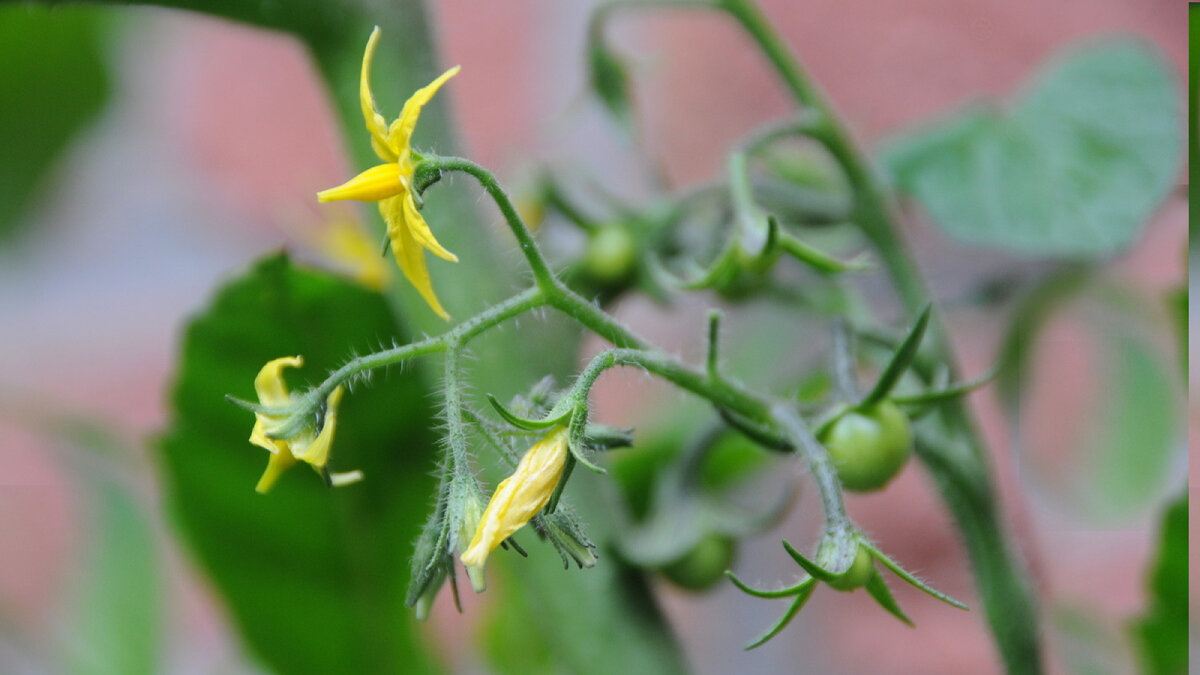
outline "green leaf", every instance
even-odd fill
[[[1189,538],[1188,533],[1188,496],[1186,492],[1169,505],[1163,515],[1158,557],[1149,579],[1148,587],[1150,603],[1146,613],[1131,626],[1141,652],[1143,672],[1149,675],[1181,675],[1187,671],[1189,658],[1188,629],[1189,622],[1188,595]]]
[[[1106,345],[1102,361],[1108,364],[1107,383],[1103,388],[1105,395],[1083,447],[1092,447],[1091,474],[1094,485],[1086,498],[1092,507],[1089,511],[1101,515],[1133,512],[1159,494],[1170,468],[1181,433],[1174,374],[1154,347],[1129,332],[1112,336]]]
[[[104,471],[80,471],[80,477],[85,537],[81,557],[72,586],[58,650],[65,672],[120,675],[150,674],[160,671],[159,657],[161,634],[159,567],[152,526],[146,514],[147,508],[127,486]],[[87,438],[76,435],[81,444],[110,446],[115,443],[105,435],[89,433]]]
[[[1026,255],[1098,258],[1112,255],[1134,242],[1147,219],[1173,186],[1182,150],[1180,104],[1171,72],[1158,54],[1137,40],[1112,39],[1077,48],[1054,59],[1009,106],[978,106],[887,144],[880,157],[899,189],[915,197],[943,229],[965,243],[1003,248]]]
[[[4,105],[0,107],[0,202],[0,239],[12,234],[37,198],[45,196],[47,174],[76,136],[101,110],[110,93],[109,73],[104,61],[104,40],[107,24],[105,12],[72,8],[45,8],[22,4],[0,8],[0,72],[0,91],[5,92]]]
[[[172,398],[174,415],[159,450],[169,504],[196,558],[214,582],[246,642],[271,668],[288,673],[370,672],[429,672],[437,670],[403,601],[413,544],[427,512],[434,488],[430,401],[420,362],[358,388],[342,402],[330,469],[363,469],[364,482],[332,491],[302,463],[285,474],[269,495],[256,494],[253,487],[267,460],[266,452],[247,442],[254,416],[224,401],[225,393],[254,400],[253,379],[265,361],[285,355],[303,355],[306,364],[293,381],[317,382],[355,350],[368,351],[383,341],[407,341],[381,296],[329,275],[297,268],[283,255],[268,258],[218,292],[211,306],[188,325]]]
[[[603,14],[596,14],[590,23],[588,32],[587,53],[590,83],[593,90],[610,113],[627,131],[630,127],[632,114],[630,102],[631,82],[626,64],[612,50],[607,44],[603,34],[604,22],[601,18]]]

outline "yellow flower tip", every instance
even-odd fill
[[[558,426],[525,453],[513,474],[501,482],[489,502],[469,547],[460,558],[469,571],[473,567],[482,569],[491,552],[544,508],[560,481],[567,456],[567,427]]]
[[[273,486],[281,474],[294,465],[297,461],[285,447],[277,452],[271,454],[266,468],[255,488],[256,492],[260,494],[266,494]]]
[[[380,201],[407,192],[406,182],[402,179],[400,166],[395,163],[385,163],[373,167],[364,171],[340,186],[317,192],[318,201],[323,202],[342,200],[369,201]]]

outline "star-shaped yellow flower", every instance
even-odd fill
[[[511,535],[526,524],[546,506],[562,476],[568,453],[568,431],[566,426],[558,426],[526,452],[512,475],[500,482],[486,508],[468,548],[461,556],[462,562],[472,574],[473,581],[483,567],[489,554]]]
[[[387,232],[396,261],[405,276],[440,317],[449,318],[434,293],[423,250],[427,249],[445,260],[457,262],[457,257],[439,244],[419,211],[411,189],[414,170],[410,141],[421,111],[444,83],[460,71],[458,66],[451,68],[425,87],[414,93],[406,102],[399,117],[388,126],[376,107],[369,80],[371,65],[381,31],[377,26],[370,36],[363,59],[360,86],[360,102],[374,151],[384,163],[368,169],[344,184],[318,193],[319,201],[347,200],[378,201],[380,210],[387,225]]]
[[[313,423],[303,426],[295,436],[285,439],[271,438],[269,434],[281,428],[290,418],[286,416],[256,413],[256,420],[249,441],[271,452],[267,467],[256,487],[257,492],[266,493],[284,471],[300,461],[308,463],[333,485],[340,486],[360,480],[363,475],[358,471],[336,474],[327,473],[326,467],[337,421],[337,408],[343,394],[343,387],[337,387],[327,398],[322,427],[318,430]],[[255,380],[255,388],[261,405],[276,408],[292,406],[293,400],[282,378],[282,370],[287,367],[300,367],[303,363],[302,357],[297,356],[274,359],[263,366]]]

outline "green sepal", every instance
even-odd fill
[[[868,410],[889,396],[892,390],[916,357],[922,339],[930,319],[932,308],[932,304],[926,304],[904,339],[895,351],[873,387],[855,407],[860,411]]]
[[[827,583],[835,579],[837,575],[825,569],[806,557],[794,548],[787,540],[783,540],[782,545],[789,555],[809,574],[817,580]]]
[[[774,599],[794,596],[804,591],[814,580],[811,576],[806,577],[793,586],[783,588],[774,590],[758,589],[752,587],[741,580],[730,570],[726,570],[725,574],[738,589],[750,596],[767,599]]]
[[[969,393],[990,383],[997,375],[1000,369],[998,365],[979,377],[932,390],[908,395],[895,395],[888,397],[892,402],[900,405],[921,406],[939,403],[959,397]]]
[[[913,622],[900,608],[883,577],[875,570],[864,587],[880,606],[909,626],[914,626]]]
[[[572,457],[578,462],[593,472],[600,474],[606,474],[607,470],[591,462],[585,455],[587,447],[586,431],[588,426],[587,421],[587,407],[582,405],[577,407],[571,415],[571,420],[568,433],[568,449]]]
[[[954,598],[931,587],[906,570],[895,561],[886,555],[876,547],[864,541],[861,545],[866,546],[878,561],[907,583],[936,599],[962,610],[969,610],[969,606]]]
[[[863,271],[872,269],[874,265],[871,256],[865,252],[848,260],[842,260],[824,252],[802,241],[798,238],[788,233],[782,233],[778,236],[777,245],[780,250],[819,272],[827,274],[835,274],[850,271]],[[774,221],[774,216],[769,217]]]
[[[523,430],[534,431],[543,430],[559,424],[567,417],[567,412],[541,420],[531,420],[518,415],[508,409],[491,394],[487,394],[486,398],[493,408],[506,422],[515,427]]]
[[[786,611],[776,623],[762,635],[746,645],[745,650],[753,649],[767,642],[786,627],[808,600],[816,586],[815,579],[810,579],[800,583],[807,586],[798,592]]]

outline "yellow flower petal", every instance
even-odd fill
[[[273,406],[286,405],[290,403],[290,395],[281,374],[283,368],[289,367],[296,368],[303,366],[303,359],[299,356],[278,358],[268,362],[260,371],[255,380],[255,388],[260,403],[267,406]]]
[[[299,461],[286,449],[285,444],[283,450],[277,453],[271,454],[266,468],[255,488],[258,493],[263,494],[269,491],[280,475]]]
[[[368,169],[341,185],[317,193],[318,201],[325,202],[338,200],[379,201],[407,192],[407,183],[402,179],[399,165],[395,163],[386,163]]]
[[[388,235],[390,239],[392,251],[403,274],[413,285],[430,306],[434,312],[444,319],[449,319],[448,313],[443,309],[434,292],[424,256],[424,251],[414,237],[402,217],[398,220],[392,216],[398,211],[402,213],[402,205],[396,205],[395,201],[405,199],[404,195],[380,202],[380,209],[388,225]]]
[[[336,427],[337,413],[337,408],[344,393],[344,388],[339,386],[327,397],[326,408],[323,426],[316,438],[306,445],[301,445],[294,442],[289,445],[290,449],[295,458],[311,465],[318,470],[323,470],[327,463],[332,442]]]
[[[513,474],[499,484],[486,509],[469,547],[461,556],[462,563],[469,568],[481,568],[490,553],[537,514],[548,502],[561,478],[567,457],[567,427],[558,426],[525,453]]]
[[[461,66],[454,66],[446,71],[432,82],[414,93],[406,102],[399,117],[392,123],[388,131],[387,139],[389,147],[395,150],[398,155],[403,155],[409,148],[412,135],[422,109],[433,97],[443,84],[459,72]]]
[[[405,195],[398,201],[403,210],[402,218],[407,228],[419,244],[423,246],[442,259],[452,262],[458,262],[457,256],[447,250],[437,241],[424,218],[417,209],[414,201],[410,195]]]
[[[395,162],[398,158],[398,152],[391,147],[388,142],[387,127],[384,117],[378,112],[370,86],[370,72],[372,67],[374,54],[381,32],[377,25],[373,30],[368,41],[363,58],[360,80],[360,102],[367,130],[370,134],[372,146],[377,155],[386,162]]]

